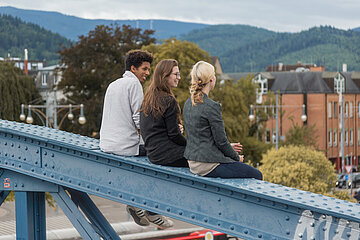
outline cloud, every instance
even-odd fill
[[[360,16],[357,12],[360,7],[360,1],[356,0],[329,1],[327,0],[306,0],[300,1],[278,0],[271,1],[265,0],[227,0],[223,1],[213,0],[200,0],[196,1],[184,0],[180,1],[160,0],[134,0],[130,1],[118,0],[63,0],[61,1],[33,0],[29,6],[29,0],[1,0],[0,6],[5,6],[7,5],[25,9],[33,9],[49,11],[57,11],[68,15],[72,15],[84,18],[97,19],[165,19],[214,24],[245,24],[282,32],[285,31],[293,32],[307,29],[314,26],[325,25],[329,25],[344,29],[360,27]]]

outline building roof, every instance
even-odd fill
[[[336,76],[337,72],[289,72],[262,72],[254,75],[260,74],[264,77],[268,79],[273,79],[271,86],[269,84],[269,90],[274,91],[272,92],[280,91],[280,93],[294,94],[303,93],[334,93],[334,90],[326,83],[325,79],[332,79]],[[360,72],[355,74],[351,72],[339,72],[344,76],[345,80],[345,93],[360,93],[360,89],[351,76],[360,76]]]

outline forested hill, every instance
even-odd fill
[[[57,52],[61,44],[69,47],[70,41],[58,34],[55,34],[37,25],[24,22],[18,18],[6,15],[0,15],[0,57],[4,58],[9,54],[13,57],[19,57],[24,58],[24,48],[28,49],[29,55],[29,59],[34,60],[41,60],[46,59],[48,65],[55,64],[59,61]]]
[[[193,42],[197,44],[203,49],[209,52],[213,56],[222,56],[222,54],[245,45],[250,44],[257,41],[263,40],[276,35],[276,33],[268,30],[247,25],[213,25],[206,28],[194,30],[186,34],[181,36],[181,39],[186,40]]]
[[[340,70],[343,63],[347,63],[349,71],[355,70],[360,71],[360,32],[351,30],[346,31],[327,26],[315,27],[308,30],[297,33],[277,33],[249,26],[239,25],[218,25],[194,31],[181,37],[184,39],[193,41],[212,55],[219,56],[224,72],[237,72],[264,71],[266,66],[282,62],[285,64],[296,64],[299,60],[303,63],[314,63],[318,65],[325,65],[326,71],[335,71]]]
[[[108,25],[116,23],[120,26],[124,25],[129,25],[134,28],[137,27],[144,30],[149,29],[155,30],[154,37],[158,39],[166,39],[172,37],[177,37],[194,29],[204,28],[210,25],[197,23],[166,20],[148,19],[150,20],[116,20],[94,19],[86,19],[67,15],[57,12],[34,10],[20,9],[12,7],[0,7],[0,14],[5,14],[20,18],[21,19],[26,22],[33,23],[59,34],[73,41],[77,41],[79,35],[87,35],[89,31],[94,29],[98,25]]]

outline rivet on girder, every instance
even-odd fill
[[[243,233],[246,234],[248,234],[250,232],[246,229],[244,229]]]
[[[99,191],[99,188],[97,186],[95,190],[98,191]]]
[[[133,201],[134,203],[135,199],[134,197],[133,197],[131,197],[131,201]]]
[[[121,193],[117,196],[120,198],[122,198],[122,194]]]
[[[170,207],[167,207],[166,209],[169,213],[171,211]]]
[[[190,217],[193,219],[195,219],[195,215],[193,214],[192,213]]]
[[[206,223],[209,221],[207,220],[209,219],[205,218],[202,220]],[[232,228],[232,230],[233,230],[233,229]]]
[[[160,206],[157,204],[155,204],[155,208],[158,208]]]
[[[290,235],[290,230],[286,230],[286,234],[289,235]]]
[[[262,238],[262,234],[258,234],[258,238]]]
[[[178,214],[180,215],[183,215],[183,212],[181,211],[180,210]]]
[[[234,230],[235,228],[232,224],[230,227],[230,230]]]
[[[286,221],[289,221],[290,219],[289,215],[288,217],[287,215],[285,218]]]
[[[31,171],[34,172],[36,170],[33,168],[31,168]]]

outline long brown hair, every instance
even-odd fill
[[[181,114],[179,105],[168,83],[168,78],[171,74],[174,67],[178,66],[178,62],[173,59],[166,59],[161,61],[156,65],[154,73],[149,86],[145,94],[140,111],[144,112],[145,116],[148,116],[149,112],[151,112],[155,118],[161,117],[169,106],[170,102],[165,102],[163,97],[171,96],[176,102],[176,106],[178,110],[178,115],[177,117],[178,123],[181,123]]]

